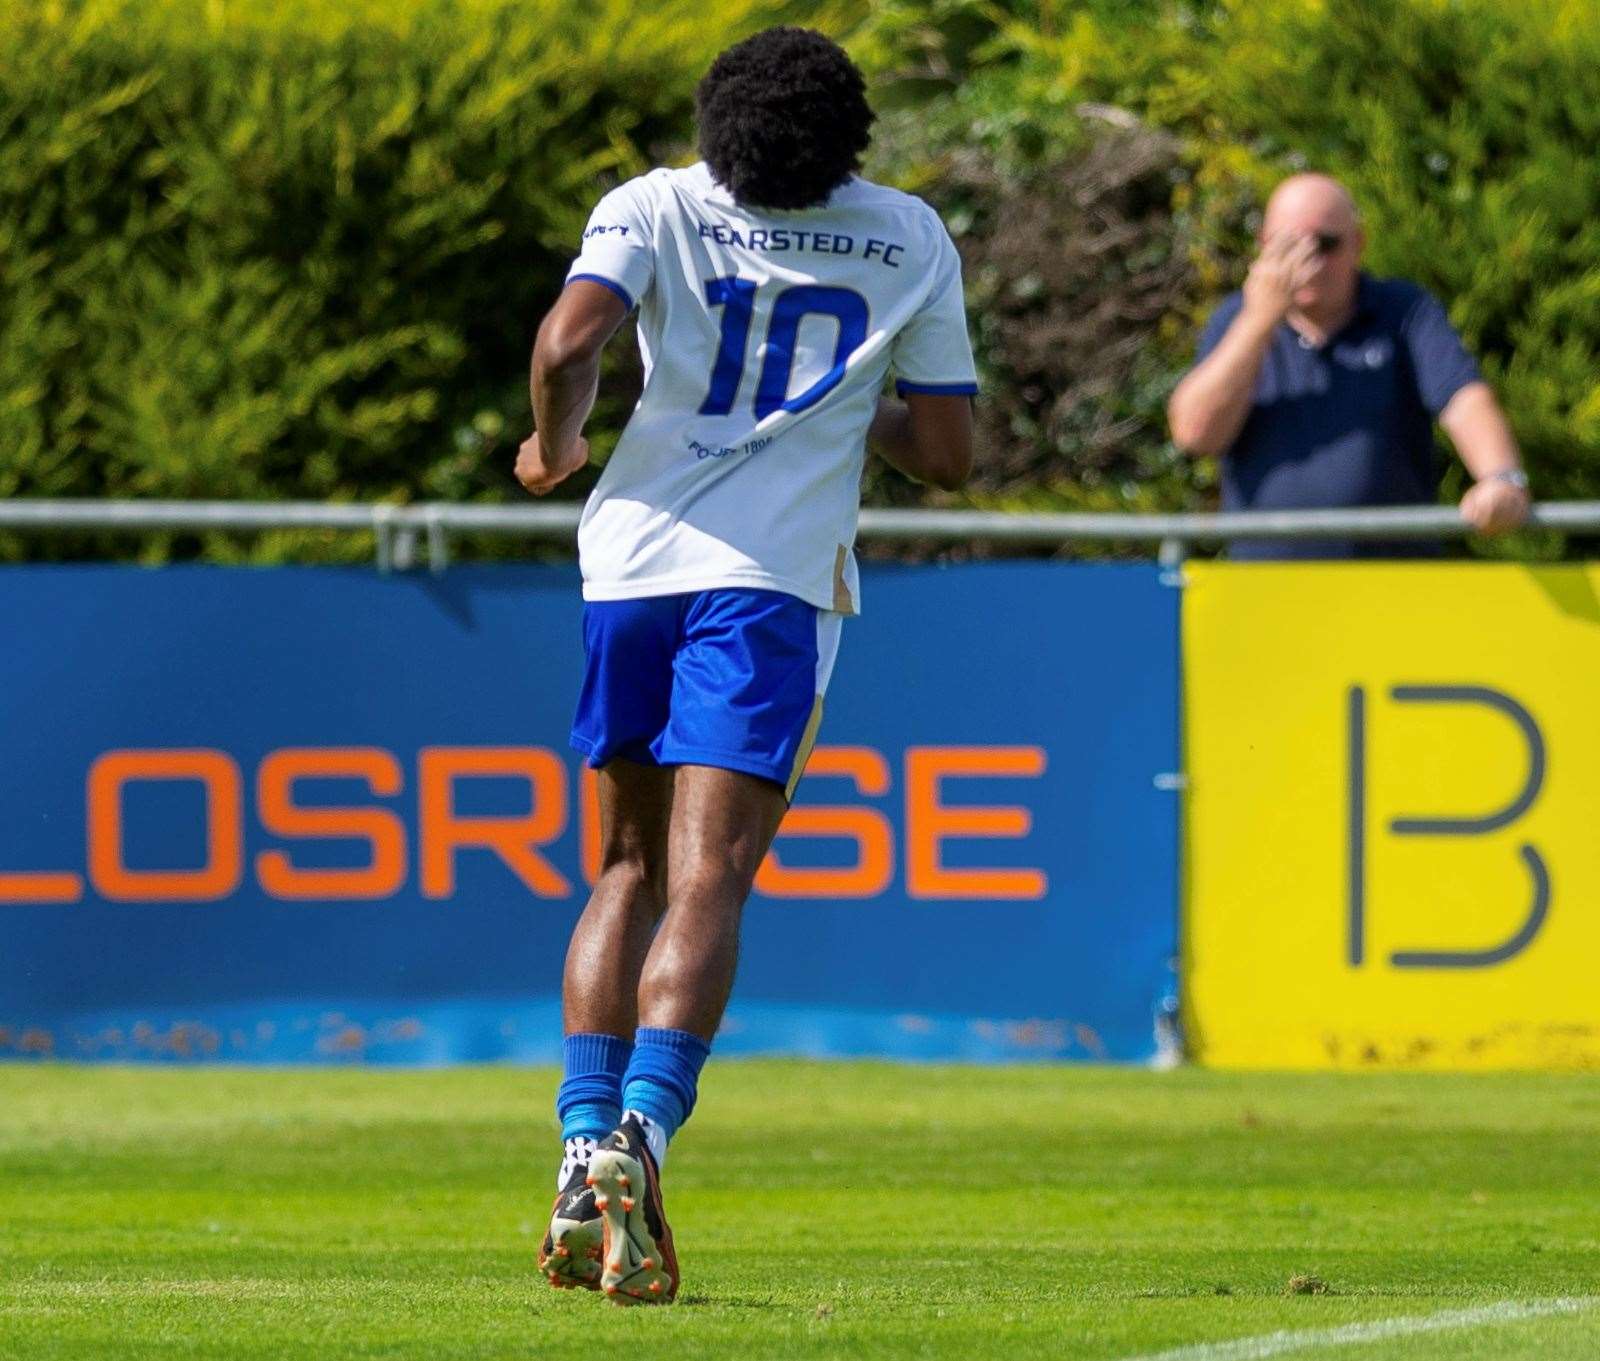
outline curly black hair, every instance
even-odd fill
[[[715,178],[741,203],[768,209],[801,209],[819,206],[859,168],[875,116],[868,104],[862,74],[839,46],[817,31],[781,25],[762,31],[719,54],[696,90],[700,152]]]

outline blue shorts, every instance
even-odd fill
[[[584,610],[585,674],[570,743],[597,769],[616,757],[647,765],[699,764],[734,770],[775,782],[791,798],[820,726],[823,698],[836,656],[842,617],[778,591],[716,588],[694,593],[586,603]]]

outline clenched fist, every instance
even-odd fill
[[[585,437],[577,437],[558,463],[551,465],[535,431],[520,446],[515,466],[515,475],[523,487],[534,496],[544,495],[588,462],[589,446]]]
[[[1460,503],[1461,517],[1482,534],[1497,534],[1516,528],[1526,520],[1531,498],[1526,490],[1502,479],[1486,478],[1469,489]]]

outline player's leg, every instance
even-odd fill
[[[562,1126],[563,1155],[549,1228],[540,1248],[539,1264],[553,1285],[598,1287],[603,1226],[587,1181],[591,1154],[620,1119],[622,1079],[632,1053],[638,978],[654,927],[665,906],[666,841],[672,794],[672,772],[657,765],[649,751],[668,715],[680,607],[671,598],[587,605],[584,616],[585,672],[572,741],[596,768],[600,818],[600,868],[593,893],[569,944],[563,986],[563,1078],[555,1103]]]
[[[782,785],[728,769],[690,765],[677,770],[668,849],[668,910],[650,948],[640,980],[638,999],[641,1027],[686,1032],[709,1044],[721,1021],[734,980],[741,915],[757,871],[789,806]]]
[[[788,806],[784,788],[771,781],[726,769],[689,765],[677,769],[668,850],[668,909],[650,947],[639,986],[639,1026],[623,1092],[626,1118],[593,1156],[591,1176],[598,1208],[607,1218],[603,1289],[616,1300],[670,1301],[680,1278],[675,1249],[662,1205],[659,1172],[668,1140],[693,1109],[699,1077],[734,981],[740,918],[756,873]]]
[[[633,1049],[639,978],[653,932],[666,904],[667,833],[673,796],[673,771],[616,759],[597,774],[601,842],[599,870],[591,897],[569,943],[563,982],[564,1074],[555,1105],[562,1124],[563,1156],[550,1222],[538,1262],[553,1286],[599,1288],[604,1224],[589,1181],[589,1162],[600,1142],[620,1122],[622,1080]]]
[[[563,1017],[565,1034],[601,1033],[631,1037],[638,1024],[637,1005],[639,980],[654,931],[667,905],[668,838],[676,772],[671,768],[641,765],[618,758],[597,773],[600,831],[599,869],[593,892],[569,942],[563,978]]]
[[[838,618],[781,593],[754,591],[704,592],[686,612],[685,641],[677,655],[671,719],[655,754],[663,761],[678,763],[668,848],[668,907],[646,961],[640,985],[640,1027],[624,1084],[625,1121],[594,1156],[593,1173],[608,1222],[604,1288],[618,1300],[670,1299],[677,1286],[677,1263],[661,1206],[658,1174],[668,1141],[694,1108],[699,1076],[733,985],[742,910],[814,739],[838,638]]]

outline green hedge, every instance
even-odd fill
[[[493,500],[522,495],[508,476],[513,449],[527,427],[526,367],[532,338],[598,193],[687,136],[694,82],[728,37],[788,15],[775,0],[731,0],[710,25],[698,0],[597,0],[578,6],[563,0],[181,0],[62,3],[22,0],[0,18],[0,495]],[[365,544],[213,537],[202,543],[150,542],[146,556],[365,552]],[[37,540],[4,544],[9,555],[56,551]],[[599,424],[616,427],[626,407],[613,400]]]
[[[1241,276],[1260,199],[1281,174],[1308,164],[1343,176],[1366,210],[1374,269],[1413,277],[1438,290],[1503,394],[1544,496],[1600,496],[1600,180],[1590,166],[1600,130],[1600,29],[1591,0],[1074,0],[734,0],[711,17],[700,0],[562,0],[17,0],[0,17],[0,495],[499,500],[517,497],[508,462],[527,421],[525,375],[529,341],[596,195],[612,180],[689,151],[692,87],[713,52],[770,21],[801,20],[844,34],[872,75],[883,119],[871,171],[925,194],[949,214],[969,264],[969,300],[988,391],[986,471],[966,500],[991,505],[1195,506],[1207,503],[1206,473],[1172,453],[1160,411],[1204,313]],[[363,554],[359,541],[297,537],[146,541],[147,558]],[[623,345],[594,427],[602,453],[629,407]],[[127,549],[133,541],[0,540],[0,556]],[[877,469],[871,497],[909,502],[922,494]],[[1075,247],[1109,221],[1093,252]]]
[[[1063,4],[1016,0],[888,0],[862,48],[887,76],[885,87],[915,89],[920,100],[944,92],[940,122],[950,147],[983,146],[997,161],[1039,165],[1072,140],[1078,111],[1086,102],[1127,110],[1150,129],[1178,134],[1186,147],[1172,198],[1174,229],[1195,271],[1192,307],[1180,326],[1183,353],[1208,307],[1243,275],[1259,205],[1276,180],[1298,168],[1325,169],[1348,182],[1366,214],[1372,270],[1416,279],[1439,293],[1505,401],[1543,497],[1600,497],[1600,179],[1593,166],[1600,135],[1600,24],[1593,0],[1214,0]],[[1048,501],[1082,500],[1074,449],[1063,447],[1063,475]],[[1164,485],[1167,500],[1195,499],[1175,476]],[[1157,327],[1150,335],[1158,353],[1172,337]],[[1135,439],[1159,438],[1147,425]]]

